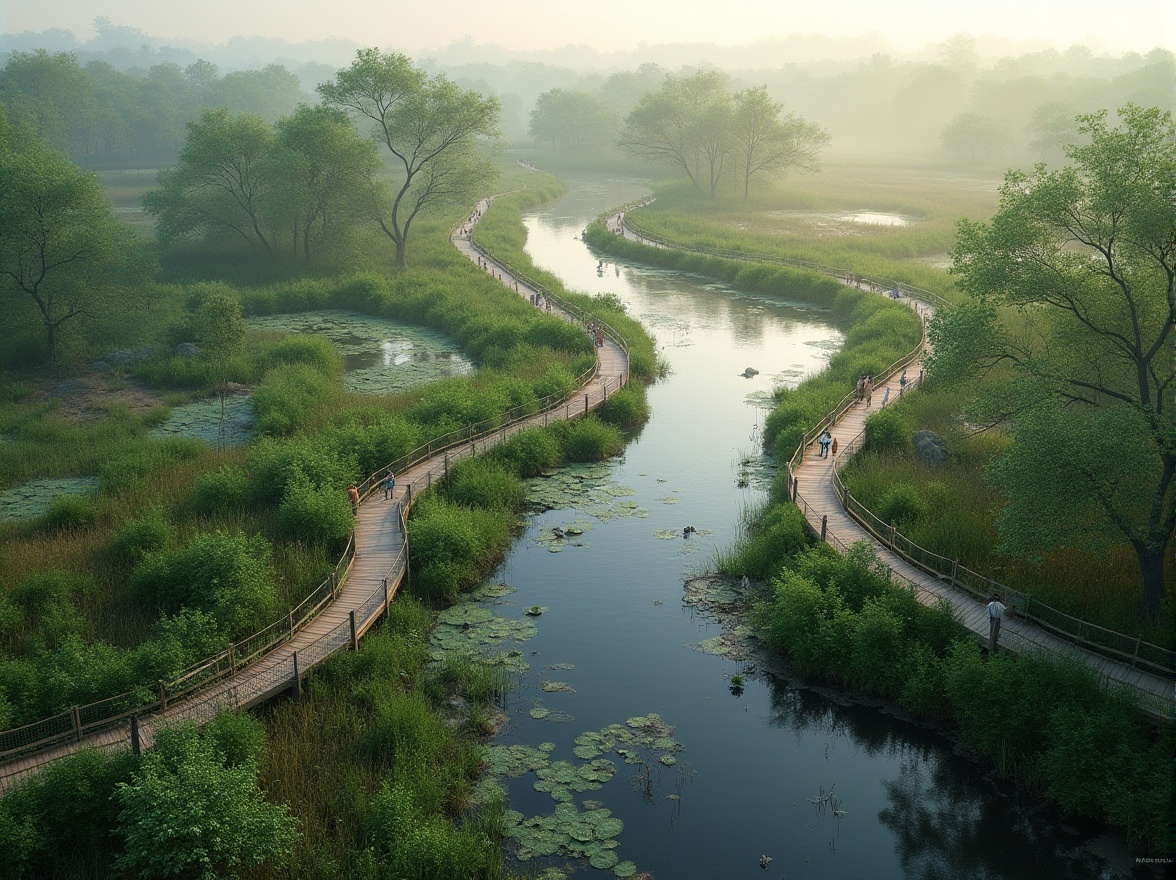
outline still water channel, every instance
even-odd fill
[[[599,842],[617,828],[602,815],[623,821],[615,848],[597,858],[600,871],[579,860],[577,875],[603,878],[644,871],[661,880],[700,878],[1102,878],[1122,875],[1091,852],[1097,833],[1061,826],[1051,811],[1028,805],[989,781],[935,732],[758,671],[753,661],[724,655],[722,624],[684,599],[684,579],[707,568],[714,553],[734,541],[741,511],[763,497],[770,473],[758,453],[764,398],[774,384],[791,383],[820,368],[842,340],[828,314],[805,304],[770,301],[687,276],[615,263],[591,253],[577,237],[591,218],[644,192],[639,181],[573,180],[568,196],[528,216],[529,250],[536,263],[557,273],[570,288],[617,295],[656,336],[672,375],[650,388],[653,417],[622,457],[599,468],[536,482],[531,495],[549,510],[534,514],[493,580],[515,590],[493,589],[483,608],[515,622],[534,621],[535,635],[515,644],[522,670],[506,707],[509,719],[491,749],[501,766],[515,760],[515,777],[502,776],[511,806],[533,830],[564,828],[555,816],[572,817],[573,839]],[[562,863],[548,834],[528,834],[525,868],[537,875]],[[833,789],[841,815],[811,802]],[[731,675],[745,676],[742,693],[732,693]],[[554,526],[583,532],[552,539]],[[524,615],[532,605],[546,610],[538,618]],[[750,380],[740,375],[748,366],[760,372]]]

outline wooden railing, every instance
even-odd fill
[[[999,593],[1018,616],[1079,647],[1171,679],[1176,678],[1176,651],[1143,640],[1140,634],[1130,635],[1083,620],[969,569],[952,560],[921,547],[873,513],[847,491],[839,471],[865,439],[860,434],[842,448],[833,473],[834,490],[845,511],[875,538],[918,569],[980,600]],[[936,308],[952,305],[936,293],[906,284],[887,284],[810,261],[736,251],[681,246],[639,228],[627,216],[624,223],[630,231],[656,246],[736,260],[773,262],[818,272],[844,280],[853,279],[883,293],[896,287],[902,294]],[[808,447],[857,401],[852,390],[819,422],[804,433],[787,466],[789,495],[807,515],[811,509],[797,490],[795,471]],[[927,342],[925,319],[920,344],[877,375],[874,384],[879,387],[918,360]],[[1156,700],[1151,693],[1126,684],[1115,683],[1132,691],[1141,705],[1159,715],[1170,716],[1172,708],[1168,702]],[[813,527],[814,533],[846,552],[848,548],[840,540]],[[913,381],[914,388],[922,386],[922,371]],[[902,578],[913,589],[920,589],[915,582]]]
[[[390,602],[407,569],[407,543],[406,514],[421,491],[432,486],[432,472],[408,485],[398,513],[406,540],[380,587],[365,598],[349,619],[289,658],[255,673],[245,694],[236,689],[229,692],[209,694],[218,683],[260,662],[311,622],[337,597],[355,554],[354,533],[331,573],[315,590],[275,622],[180,673],[176,678],[64,711],[44,719],[0,732],[0,764],[28,754],[44,751],[114,728],[123,727],[137,717],[170,710],[169,719],[204,718],[222,708],[246,708],[279,691],[296,685],[303,674],[342,647],[354,644]],[[526,406],[515,407],[498,416],[437,436],[371,474],[357,486],[362,499],[378,489],[389,473],[401,474],[426,461],[442,456],[446,472],[450,462],[506,438],[508,428],[521,429],[563,411],[562,418],[572,419],[587,412],[591,404],[586,394],[581,409],[578,394],[597,377],[600,364],[596,362],[575,379],[576,390],[571,397],[555,393]],[[626,368],[616,379],[616,390],[629,382],[628,345],[614,329],[517,272],[476,244],[478,251],[580,320],[594,320],[626,354]],[[602,400],[608,397],[610,377],[602,385]]]

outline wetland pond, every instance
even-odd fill
[[[326,336],[342,355],[344,366],[344,387],[350,392],[364,394],[395,394],[438,379],[472,373],[474,364],[456,349],[454,343],[440,332],[388,319],[353,312],[330,310],[254,317],[246,319],[248,329]],[[220,441],[220,401],[213,398],[176,407],[167,421],[152,430],[152,436],[163,437],[173,436],[196,437],[216,446]],[[248,443],[253,438],[255,418],[250,395],[235,395],[226,398],[224,442],[229,446]]]
[[[649,389],[652,418],[620,459],[573,467],[530,482],[531,515],[501,567],[474,598],[445,612],[435,637],[434,652],[463,647],[502,656],[517,684],[505,702],[507,721],[490,744],[486,786],[506,789],[513,831],[506,847],[517,869],[542,878],[650,876],[663,880],[731,878],[1109,878],[1121,875],[1094,852],[1101,830],[1064,827],[1053,813],[989,780],[938,733],[837,695],[764,673],[744,650],[738,620],[715,618],[735,597],[731,588],[703,578],[683,585],[736,539],[741,512],[763,498],[773,470],[759,453],[765,401],[774,384],[793,384],[821,367],[843,339],[828,314],[814,307],[748,295],[690,276],[599,260],[577,236],[602,211],[643,194],[639,181],[572,180],[569,195],[527,216],[528,249],[537,264],[558,274],[570,288],[618,295],[631,313],[654,332],[672,373]]]

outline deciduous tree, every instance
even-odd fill
[[[1025,553],[1076,544],[1098,550],[1126,542],[1134,549],[1142,577],[1144,610],[1155,615],[1165,595],[1164,563],[1176,523],[1176,415],[1173,405],[1173,330],[1176,319],[1176,221],[1172,205],[1176,184],[1176,130],[1170,113],[1129,105],[1120,111],[1120,127],[1108,127],[1106,112],[1078,118],[1086,143],[1066,149],[1072,164],[1056,171],[1039,164],[1032,172],[1007,173],[998,211],[989,224],[962,221],[952,269],[973,302],[944,314],[934,323],[932,371],[951,381],[1006,364],[1009,377],[984,398],[971,418],[996,422],[1011,417],[1016,443],[990,470],[1007,503],[1001,519],[1001,542],[1007,552]],[[1017,321],[1001,320],[1010,308]]]
[[[94,175],[82,171],[63,155],[34,141],[19,151],[0,152],[0,295],[29,298],[35,305],[45,332],[48,360],[56,361],[60,329],[68,323],[93,318],[111,308],[120,293],[141,279],[144,266],[132,233],[116,219]]]
[[[384,54],[375,49],[360,50],[350,68],[340,71],[334,80],[317,88],[326,103],[363,115],[375,122],[376,136],[387,146],[402,177],[389,206],[378,214],[378,224],[395,245],[397,264],[405,265],[411,225],[420,214],[441,205],[469,198],[492,179],[496,170],[485,154],[486,148],[497,142],[499,106],[496,100],[458,87],[441,75],[430,80],[402,54]]]

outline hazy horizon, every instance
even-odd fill
[[[9,34],[64,29],[86,42],[95,36],[94,19],[106,16],[116,28],[137,29],[155,40],[223,43],[237,37],[261,37],[297,43],[336,39],[421,54],[468,40],[474,45],[493,45],[512,52],[544,52],[566,47],[587,47],[598,53],[628,53],[648,45],[692,44],[728,47],[801,38],[824,38],[878,51],[917,51],[965,32],[985,46],[1009,45],[1009,51],[1083,44],[1098,52],[1147,52],[1155,48],[1176,49],[1176,4],[1169,0],[1121,0],[1112,7],[1092,0],[1047,0],[1032,5],[1019,0],[971,0],[951,6],[935,0],[898,0],[884,5],[866,0],[833,0],[819,5],[788,0],[730,0],[719,7],[701,0],[644,0],[640,3],[600,0],[592,4],[552,6],[532,0],[452,0],[439,7],[404,8],[358,0],[336,0],[325,19],[320,9],[271,0],[242,4],[234,0],[210,0],[188,7],[148,3],[138,0],[7,0],[0,8],[0,33]]]

